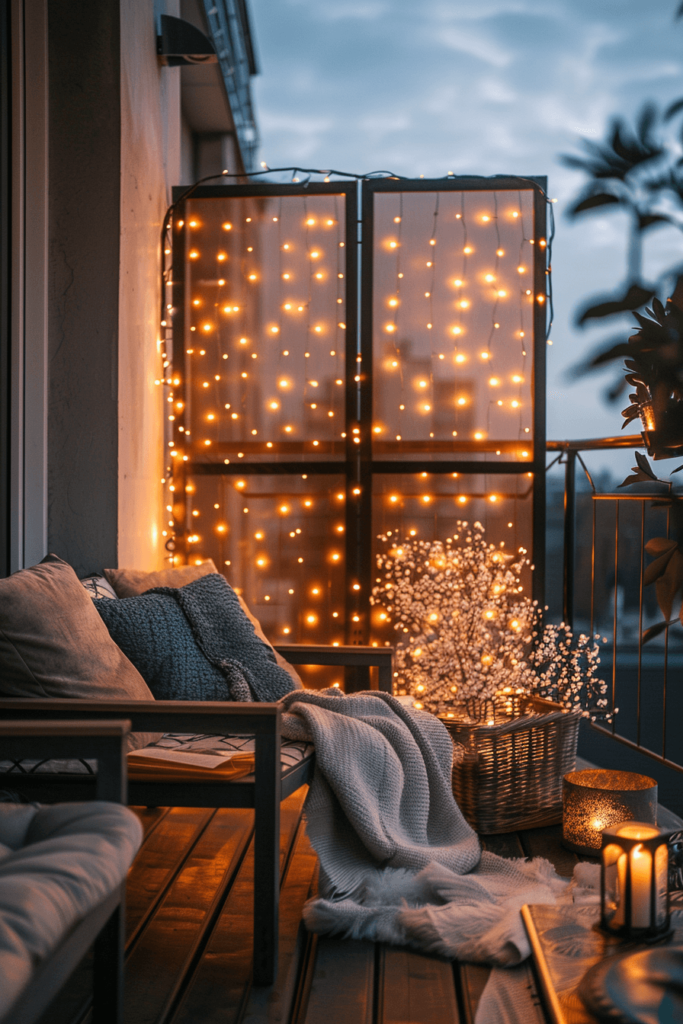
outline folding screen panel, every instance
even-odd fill
[[[457,533],[457,521],[482,522],[489,540],[516,552],[524,546],[537,568],[522,581],[538,600],[543,599],[545,495],[545,349],[546,293],[545,180],[497,179],[455,179],[448,182],[377,180],[364,183],[362,305],[363,429],[369,478],[366,514],[372,517],[367,587],[375,583],[374,566],[379,534],[444,539]],[[372,638],[384,644],[396,637],[384,611],[375,606],[370,627]]]
[[[262,621],[273,641],[390,643],[391,625],[369,606],[377,535],[390,529],[427,538],[451,536],[459,519],[483,521],[492,540],[535,552],[534,596],[541,597],[544,507],[545,203],[537,180],[495,178],[428,181],[374,180],[362,182],[362,222],[357,219],[356,183],[200,187],[176,209],[173,227],[173,272],[168,295],[173,327],[172,373],[168,368],[169,548],[176,564],[212,558]]]

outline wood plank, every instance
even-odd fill
[[[459,1024],[460,1018],[458,1010],[453,967],[450,961],[405,949],[389,946],[382,946],[380,954],[382,963],[379,975],[381,979],[380,1012],[377,1016],[377,1024]]]
[[[173,1024],[229,1024],[240,1020],[251,986],[253,951],[253,903],[254,867],[253,842],[251,842],[227,897],[219,918],[203,950],[199,961],[172,1016]],[[281,868],[285,865],[300,824],[306,788],[302,787],[281,804],[281,831],[280,844]]]
[[[468,963],[458,963],[456,967],[456,975],[461,990],[464,1024],[474,1024],[478,1005],[490,974],[491,968],[486,966]]]
[[[171,808],[165,807],[130,807],[140,821],[143,828],[143,843],[147,840],[153,831],[168,813]]]
[[[175,999],[186,970],[192,959],[204,929],[210,925],[213,913],[237,870],[253,830],[253,812],[246,810],[220,810],[212,812],[212,817],[133,949],[127,964],[126,999],[126,1024],[164,1020],[168,1009]]]
[[[484,850],[491,852],[503,857],[510,858],[517,858],[524,857],[525,853],[520,838],[520,834],[516,832],[487,835],[480,835],[480,841]]]
[[[463,963],[456,966],[456,978],[460,988],[464,1016],[466,1024],[473,1024],[481,996],[489,977],[490,971],[488,966]],[[527,856],[518,832],[487,835],[480,835],[480,839],[483,849],[506,858],[517,858]]]
[[[211,819],[215,812],[204,808],[172,808],[158,820],[155,828],[150,830],[129,871],[126,894],[126,922],[127,944],[129,948],[136,941],[141,929],[177,874],[184,860]]]
[[[274,986],[252,988],[241,1024],[280,1024],[289,1020],[296,998],[299,979],[304,963],[309,936],[302,922],[302,910],[315,885],[318,863],[301,820],[294,848],[281,889],[279,935],[278,972]]]
[[[575,865],[579,859],[577,855],[565,849],[561,843],[561,825],[552,825],[542,828],[526,830],[519,833],[522,844],[526,855],[533,858],[539,856],[548,860],[554,865],[557,872],[562,876],[571,877]]]
[[[375,962],[375,944],[370,942],[323,937],[318,939],[315,969],[305,1015],[305,1024],[372,1024],[373,1016]]]

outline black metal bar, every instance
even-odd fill
[[[645,502],[641,502],[641,519],[640,564],[639,597],[638,655],[637,682],[637,745],[640,746],[641,732],[641,694],[642,672],[642,648],[643,616],[644,596],[643,592],[644,580],[644,555],[645,533]]]
[[[546,440],[546,451],[568,450],[583,451],[630,448],[644,448],[645,445],[641,434],[635,435],[622,435],[614,437],[577,440]]]
[[[564,524],[564,555],[563,578],[563,619],[573,629],[574,605],[575,530],[576,476],[576,452],[567,452],[565,467]]]
[[[662,714],[662,757],[666,759],[667,732],[666,723],[667,708],[668,672],[669,636],[669,626],[667,625],[664,632],[664,651],[663,684],[662,695],[663,699]],[[666,511],[666,540],[670,539],[671,525],[671,510],[669,506]]]
[[[619,541],[619,522],[620,502],[617,500],[615,504],[615,523],[614,544],[615,548],[614,557],[614,591],[613,614],[613,636],[612,659],[612,709],[613,713],[612,722],[612,730],[614,734],[616,727],[616,675],[617,653],[618,611],[618,563]]]
[[[125,885],[121,885],[118,904],[97,937],[94,944],[93,973],[93,1021],[98,1024],[123,1024],[124,1016],[124,967],[125,945]]]
[[[547,229],[546,200],[547,178],[535,178],[534,201],[534,313],[533,384],[533,465],[534,479],[532,515],[533,561],[535,568],[532,579],[532,595],[542,609],[545,603],[546,492],[545,469],[546,434],[546,365],[548,273],[547,258]]]
[[[314,194],[344,194],[347,198],[354,195],[357,186],[355,181],[311,182],[305,183],[269,183],[255,182],[243,184],[224,184],[199,186],[192,191],[191,199],[222,198],[240,197],[245,198],[275,196],[304,196]],[[172,196],[175,203],[187,190],[186,186],[174,186]]]
[[[281,776],[280,753],[280,713],[270,720],[271,728],[267,734],[261,733],[256,738],[254,801],[255,805],[254,861],[254,984],[259,986],[273,984],[277,969],[278,937],[280,806],[280,788]]]
[[[672,761],[663,756],[656,753],[648,748],[642,746],[591,721],[590,728],[620,743],[633,750],[643,754],[657,762],[680,773],[683,773],[683,766]]]
[[[355,226],[356,248],[360,250],[360,301],[358,345],[354,357],[355,415],[347,430],[349,473],[347,480],[347,507],[348,511],[347,556],[346,638],[348,643],[367,644],[369,637],[369,598],[371,589],[372,515],[371,433],[372,427],[373,377],[372,304],[373,300],[372,257],[374,242],[374,228],[372,216],[372,196],[362,183],[360,199],[360,217]],[[347,674],[347,688],[360,685],[357,672]]]
[[[346,472],[348,463],[341,460],[335,461],[246,462],[242,460],[225,464],[221,463],[187,462],[188,474],[195,475],[296,475],[304,471],[310,475],[322,475]],[[470,475],[495,474],[524,475],[530,473],[530,463],[469,461],[461,460],[435,461],[424,460],[418,461],[372,461],[372,474],[413,474],[424,473],[449,475],[454,472]]]
[[[29,758],[48,759],[79,758],[98,760],[98,770],[95,782],[97,799],[126,804],[127,800],[127,779],[126,762],[127,744],[131,723],[119,713],[113,716],[114,721],[107,720],[107,714],[99,714],[96,707],[92,716],[71,710],[64,717],[66,721],[56,722],[50,713],[38,712],[38,716],[30,709],[12,717],[9,713],[4,716],[7,720],[0,721],[0,756],[5,759],[20,760]]]
[[[596,532],[596,517],[597,505],[593,500],[591,503],[592,513],[592,531],[591,554],[591,581],[590,604],[590,629],[591,637],[594,637],[595,631],[595,554]]]
[[[177,447],[185,438],[179,428],[189,425],[188,390],[185,385],[190,363],[186,354],[186,339],[188,330],[186,292],[188,287],[186,277],[186,259],[188,239],[187,224],[187,203],[183,202],[178,208],[170,227],[172,241],[171,272],[171,289],[166,288],[166,298],[171,295],[172,310],[166,312],[166,320],[172,319],[172,360],[173,380],[178,380],[179,384],[173,386],[173,410],[176,417],[173,423],[173,441]],[[169,456],[173,469],[172,477],[174,486],[172,508],[173,531],[175,543],[174,558],[184,562],[187,558],[186,523],[187,511],[186,492],[187,464],[181,456]]]
[[[364,368],[358,362],[358,356],[362,356],[359,335],[362,331],[362,313],[358,312],[358,303],[362,303],[363,283],[359,279],[359,266],[362,279],[362,256],[359,252],[359,210],[357,201],[347,209],[347,248],[356,255],[353,267],[353,279],[356,308],[354,320],[356,330],[347,338],[346,361],[346,399],[345,414],[346,452],[345,593],[344,597],[345,613],[345,638],[347,643],[363,644],[367,642],[367,626],[363,620],[359,592],[353,586],[359,586],[362,572],[362,543],[363,521],[362,512],[365,500],[361,463],[364,434],[370,430],[361,421],[360,408],[361,378]],[[345,672],[349,684],[352,673]]]
[[[486,177],[468,175],[464,176],[449,175],[449,177],[410,179],[388,177],[365,179],[362,188],[376,192],[389,192],[482,191],[546,189],[548,179],[544,176],[519,176],[497,175]]]

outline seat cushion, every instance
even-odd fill
[[[141,843],[142,829],[136,815],[120,805],[101,802],[61,804],[43,808],[0,804],[0,1020],[4,1017],[29,982],[35,965],[55,950],[72,927],[105,900],[121,883]]]
[[[167,733],[148,745],[169,749],[181,749],[199,751],[205,750],[246,753],[255,751],[255,741],[253,736]],[[21,791],[20,776],[28,774],[44,775],[61,774],[95,774],[97,770],[96,762],[91,760],[53,760],[38,761],[26,759],[22,761],[0,761],[0,777],[7,775],[12,777],[2,781],[11,789],[15,787]],[[281,739],[281,768],[284,773],[294,767],[302,760],[313,753],[313,745],[306,742]]]

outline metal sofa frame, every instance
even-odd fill
[[[94,942],[93,1024],[123,1024],[125,884],[118,887],[100,904],[75,925],[51,954],[37,966],[29,984],[2,1020],[0,1024],[35,1024]],[[73,707],[70,716],[59,721],[23,720],[0,720],[0,753],[3,758],[88,758],[97,760],[98,768],[89,796],[126,804],[127,793],[126,752],[131,723],[119,717],[108,720],[74,720]],[[31,717],[37,709],[31,701]],[[70,793],[66,799],[75,799]]]
[[[83,719],[126,718],[132,722],[132,731],[254,735],[256,743],[254,774],[235,781],[201,781],[189,779],[128,781],[129,804],[141,806],[254,808],[254,943],[253,984],[272,985],[277,969],[280,867],[279,863],[280,802],[313,777],[314,753],[283,772],[280,759],[281,733],[281,709],[278,703],[230,703],[226,702],[41,700],[0,699],[0,714],[4,719],[37,715],[55,720],[78,717]],[[393,649],[355,646],[282,645],[275,648],[293,664],[316,664],[348,666],[362,672],[372,665],[378,668],[379,689],[391,693]],[[49,801],[87,798],[92,791],[93,777],[82,774],[52,775],[37,773],[20,775],[22,789],[27,795]],[[364,681],[356,673],[353,690]],[[15,786],[19,777],[11,774]]]

